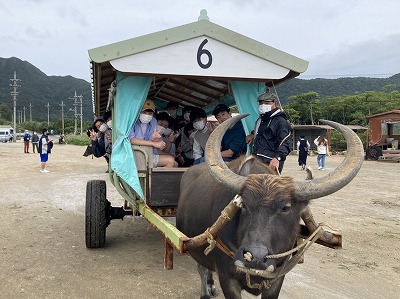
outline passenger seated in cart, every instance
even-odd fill
[[[162,113],[158,113],[156,117],[157,121],[157,127],[156,131],[161,135],[163,140],[166,144],[165,148],[161,150],[159,148],[157,153],[162,154],[170,154],[175,157],[175,137],[176,137],[175,133],[171,128],[172,120],[168,113],[166,112],[160,112]]]
[[[147,98],[142,108],[138,119],[133,126],[129,135],[129,138],[132,145],[138,145],[149,146],[153,147],[153,167],[178,167],[173,156],[168,154],[163,155],[159,155],[157,149],[163,150],[166,145],[161,136],[159,132],[156,131],[157,125],[157,121],[155,117],[155,105],[153,101]]]
[[[167,113],[170,115],[171,119],[170,125],[172,129],[176,132],[179,130],[179,124],[182,118],[182,117],[178,115],[178,112],[179,106],[177,103],[173,102],[169,102],[167,105]]]
[[[188,122],[182,129],[179,135],[176,140],[176,160],[178,163],[180,168],[181,167],[188,167],[192,166],[194,161],[193,156],[193,134],[196,130],[194,128],[192,123]]]
[[[105,119],[100,117],[96,118],[91,128],[88,133],[91,140],[92,152],[95,157],[100,157],[105,156],[108,164],[109,160],[109,156],[112,150],[111,137],[111,129],[104,120]]]
[[[221,155],[224,161],[231,161],[239,157],[243,154],[246,154],[247,150],[246,136],[243,125],[241,121],[239,121],[231,128],[227,130],[222,139],[221,146]],[[218,104],[214,109],[212,113],[220,124],[232,117],[230,109],[227,105],[223,104]]]
[[[190,115],[190,119],[193,124],[193,126],[197,131],[193,133],[194,140],[193,143],[193,157],[194,161],[193,165],[199,164],[205,162],[204,154],[207,141],[210,135],[211,131],[210,127],[208,125],[206,112],[200,108],[194,108]]]

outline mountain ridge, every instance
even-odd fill
[[[91,96],[91,87],[90,83],[82,79],[75,78],[71,76],[48,76],[38,68],[28,62],[15,57],[5,58],[0,58],[0,104],[5,104],[13,110],[13,98],[11,94],[13,90],[11,86],[15,70],[17,79],[20,79],[17,84],[21,86],[17,88],[17,110],[22,111],[25,105],[25,120],[29,121],[30,113],[29,109],[31,103],[32,117],[32,121],[43,121],[47,120],[47,109],[46,105],[49,103],[49,112],[51,121],[61,118],[61,103],[64,102],[64,117],[69,118],[74,118],[74,112],[69,109],[74,109],[73,100],[69,99],[75,96],[75,91],[78,96],[82,95],[82,102],[83,120],[93,120],[93,108]],[[79,113],[81,107],[77,107]]]
[[[27,61],[24,61],[16,57],[6,58],[0,58],[0,104],[6,104],[12,111],[13,107],[13,100],[11,93],[13,90],[11,85],[15,70],[20,87],[17,90],[18,94],[17,99],[17,110],[22,111],[25,105],[25,120],[29,122],[30,112],[30,103],[32,106],[32,121],[47,121],[47,103],[49,103],[50,121],[61,119],[61,101],[64,101],[64,118],[74,118],[74,112],[70,109],[74,109],[72,97],[76,94],[83,96],[83,102],[82,106],[83,114],[83,120],[90,121],[94,119],[91,88],[91,84],[83,79],[76,78],[71,76],[48,76],[38,68]],[[277,86],[276,89],[280,98],[282,105],[289,104],[291,95],[292,96],[313,91],[318,93],[321,98],[347,96],[368,91],[382,91],[385,86],[393,84],[400,87],[400,73],[387,78],[375,78],[363,77],[327,79],[322,78],[310,79],[302,79],[296,78]],[[81,107],[77,107],[78,113]]]

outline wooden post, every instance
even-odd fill
[[[174,250],[172,245],[168,242],[167,238],[165,238],[164,241],[164,269],[168,270],[172,270],[173,268],[173,252]]]

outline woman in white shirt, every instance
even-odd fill
[[[317,159],[318,169],[320,170],[324,170],[325,168],[325,161],[326,155],[329,155],[328,142],[324,137],[320,136],[319,136],[314,140],[314,144],[318,145],[317,146],[317,152],[318,154]]]

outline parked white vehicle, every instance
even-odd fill
[[[7,142],[12,140],[13,136],[13,128],[9,126],[0,126],[0,142]]]

